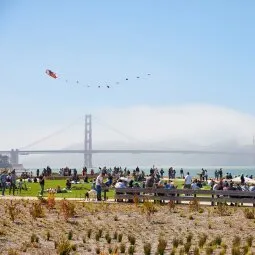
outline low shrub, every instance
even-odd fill
[[[144,254],[146,255],[150,255],[151,253],[151,243],[145,243],[143,249],[144,247]]]

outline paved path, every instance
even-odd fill
[[[38,197],[24,196],[20,196],[6,195],[4,196],[0,195],[0,200],[29,200],[34,201],[32,200],[37,200],[39,201]],[[99,203],[103,202],[108,203],[117,203],[122,204],[122,202],[117,202],[113,199],[109,199],[106,201],[101,201],[89,200],[91,201],[86,200],[83,198],[66,198],[65,199],[70,201],[85,202],[90,202]],[[211,204],[211,202],[200,202],[201,205],[209,206],[213,206]],[[253,207],[253,204],[250,204],[244,203],[242,207]],[[60,197],[55,197],[56,202],[57,201],[60,201],[64,199],[65,198]],[[178,205],[187,205],[190,203],[187,201],[182,201],[182,203]],[[46,195],[44,198],[47,199]],[[126,204],[128,203],[123,203]]]

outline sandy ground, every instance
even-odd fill
[[[60,254],[61,241],[66,250],[70,250],[70,254],[96,254],[100,251],[109,254],[114,248],[118,248],[118,254],[130,254],[130,237],[135,239],[134,254],[144,254],[144,243],[151,243],[151,254],[157,254],[157,248],[160,238],[167,243],[164,254],[195,254],[217,254],[233,254],[231,249],[235,246],[235,251],[241,251],[234,254],[255,254],[255,239],[251,246],[247,245],[248,236],[255,236],[255,219],[246,219],[243,207],[235,207],[225,206],[221,207],[201,206],[197,208],[186,205],[179,205],[172,208],[168,205],[161,205],[150,203],[136,205],[125,203],[97,203],[67,202],[74,205],[75,214],[66,220],[64,216],[68,214],[63,212],[64,205],[58,200],[50,211],[47,207],[47,200],[42,205],[44,217],[33,219],[33,204],[39,201],[0,199],[0,254]],[[199,240],[202,234],[205,234],[206,243],[199,249]],[[179,243],[178,247],[173,249],[173,239]],[[125,252],[121,253],[120,248],[121,244],[125,248]],[[117,239],[123,234],[121,242]],[[14,221],[10,218],[14,214]],[[98,236],[101,229],[102,236]],[[32,234],[35,240],[31,240]],[[187,241],[188,237],[192,240]]]

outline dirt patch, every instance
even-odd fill
[[[113,250],[117,250],[117,254],[144,254],[144,246],[154,254],[159,254],[160,249],[165,251],[163,254],[232,254],[234,248],[242,254],[251,254],[255,252],[255,241],[250,237],[255,235],[255,220],[247,218],[243,207],[233,207],[229,206],[215,207],[180,205],[161,205],[148,202],[147,204],[134,204],[120,203],[116,204],[68,202],[75,205],[68,208],[68,204],[58,201],[49,207],[47,202],[23,200],[18,201],[0,200],[0,254],[59,254],[64,251],[68,252],[63,254],[101,254],[113,254]],[[42,203],[39,207],[33,203]],[[37,215],[34,210],[38,210]]]

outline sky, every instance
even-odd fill
[[[224,139],[237,141],[242,144],[251,142],[255,131],[255,110],[254,105],[255,83],[255,32],[254,1],[222,0],[209,1],[129,0],[60,1],[2,0],[0,4],[0,78],[2,115],[0,129],[1,150],[13,148],[21,148],[75,122],[78,124],[59,137],[33,147],[33,149],[66,147],[83,141],[84,115],[92,112],[94,120],[99,119],[104,124],[122,132],[107,132],[106,126],[100,125],[95,121],[95,141],[118,140],[118,135],[127,140],[131,138],[144,142],[150,139],[158,142],[169,139],[180,139],[206,146]],[[109,89],[87,88],[82,85],[91,84],[95,86],[108,83],[115,85]],[[58,73],[60,79],[55,80],[45,74],[45,69],[50,69]],[[75,84],[77,79],[81,84]],[[123,81],[118,85],[113,83]],[[142,76],[139,80],[135,76]]]

